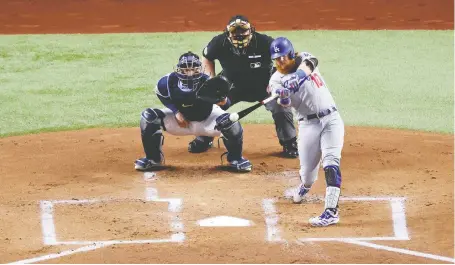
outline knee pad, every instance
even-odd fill
[[[342,179],[341,174],[341,172],[338,166],[332,165],[324,167],[324,169],[326,181],[328,187],[336,187],[340,188]]]
[[[243,141],[243,129],[239,122],[235,122],[233,125],[228,128],[220,130],[225,138],[230,139],[242,139]]]
[[[155,109],[147,108],[142,112],[141,117],[140,126],[142,135],[152,135],[156,133],[156,132],[160,130],[162,124],[162,120],[165,116],[163,112],[159,109]]]

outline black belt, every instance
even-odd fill
[[[325,116],[329,115],[329,114],[337,111],[336,107],[332,107],[332,108],[321,111],[318,113],[308,115],[307,114],[306,119],[309,120],[317,118],[321,118]],[[303,121],[305,118],[300,118],[299,121]]]

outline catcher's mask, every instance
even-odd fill
[[[183,54],[179,57],[179,61],[175,68],[176,74],[182,86],[181,88],[185,90],[191,91],[196,91],[199,87],[200,80],[203,74],[202,65],[200,61],[199,56],[190,51]]]
[[[254,33],[254,29],[249,22],[247,18],[241,15],[236,15],[230,19],[225,31],[227,37],[231,44],[232,44],[234,53],[239,54],[245,54],[247,48],[250,43]]]

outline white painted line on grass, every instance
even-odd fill
[[[400,238],[404,240],[409,240],[409,236],[406,222],[405,207],[404,200],[400,199],[392,199],[391,202],[392,213],[393,225],[395,237]]]
[[[50,201],[40,201],[41,217],[41,223],[43,238],[43,243],[46,245],[55,245],[57,241],[56,238],[56,233],[53,215],[53,203]]]
[[[339,241],[352,244],[368,247],[380,250],[384,250],[388,251],[393,252],[404,254],[431,259],[453,263],[455,263],[455,259],[447,257],[430,254],[425,253],[421,252],[413,251],[405,249],[391,247],[372,243],[368,242],[354,240],[344,239],[339,239]]]
[[[67,250],[57,253],[40,256],[39,257],[22,260],[11,263],[9,264],[26,264],[45,261],[48,260],[57,258],[74,254],[81,252],[85,252],[104,247],[108,246],[110,244],[101,243],[100,244],[96,244],[85,246],[75,249]]]
[[[281,236],[281,232],[278,226],[277,227],[279,217],[276,213],[275,203],[275,199],[263,199],[262,203],[263,209],[265,213],[265,222],[267,227],[266,236],[266,240],[270,242],[285,242],[285,240],[282,240]]]

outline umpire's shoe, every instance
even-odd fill
[[[188,151],[191,153],[200,153],[205,152],[210,148],[213,146],[213,137],[203,136],[199,136],[189,143],[188,147]]]
[[[293,139],[286,141],[280,141],[280,143],[283,147],[283,156],[287,158],[297,158],[298,156],[298,149],[297,144],[295,136]]]
[[[154,160],[150,159],[148,159],[144,157],[145,158],[141,158],[135,161],[135,169],[141,171],[147,171],[156,169],[162,167],[162,163],[160,162],[155,162]]]
[[[339,221],[339,216],[338,209],[334,208],[327,208],[320,216],[311,218],[309,219],[309,223],[313,226],[323,227],[338,223]]]

